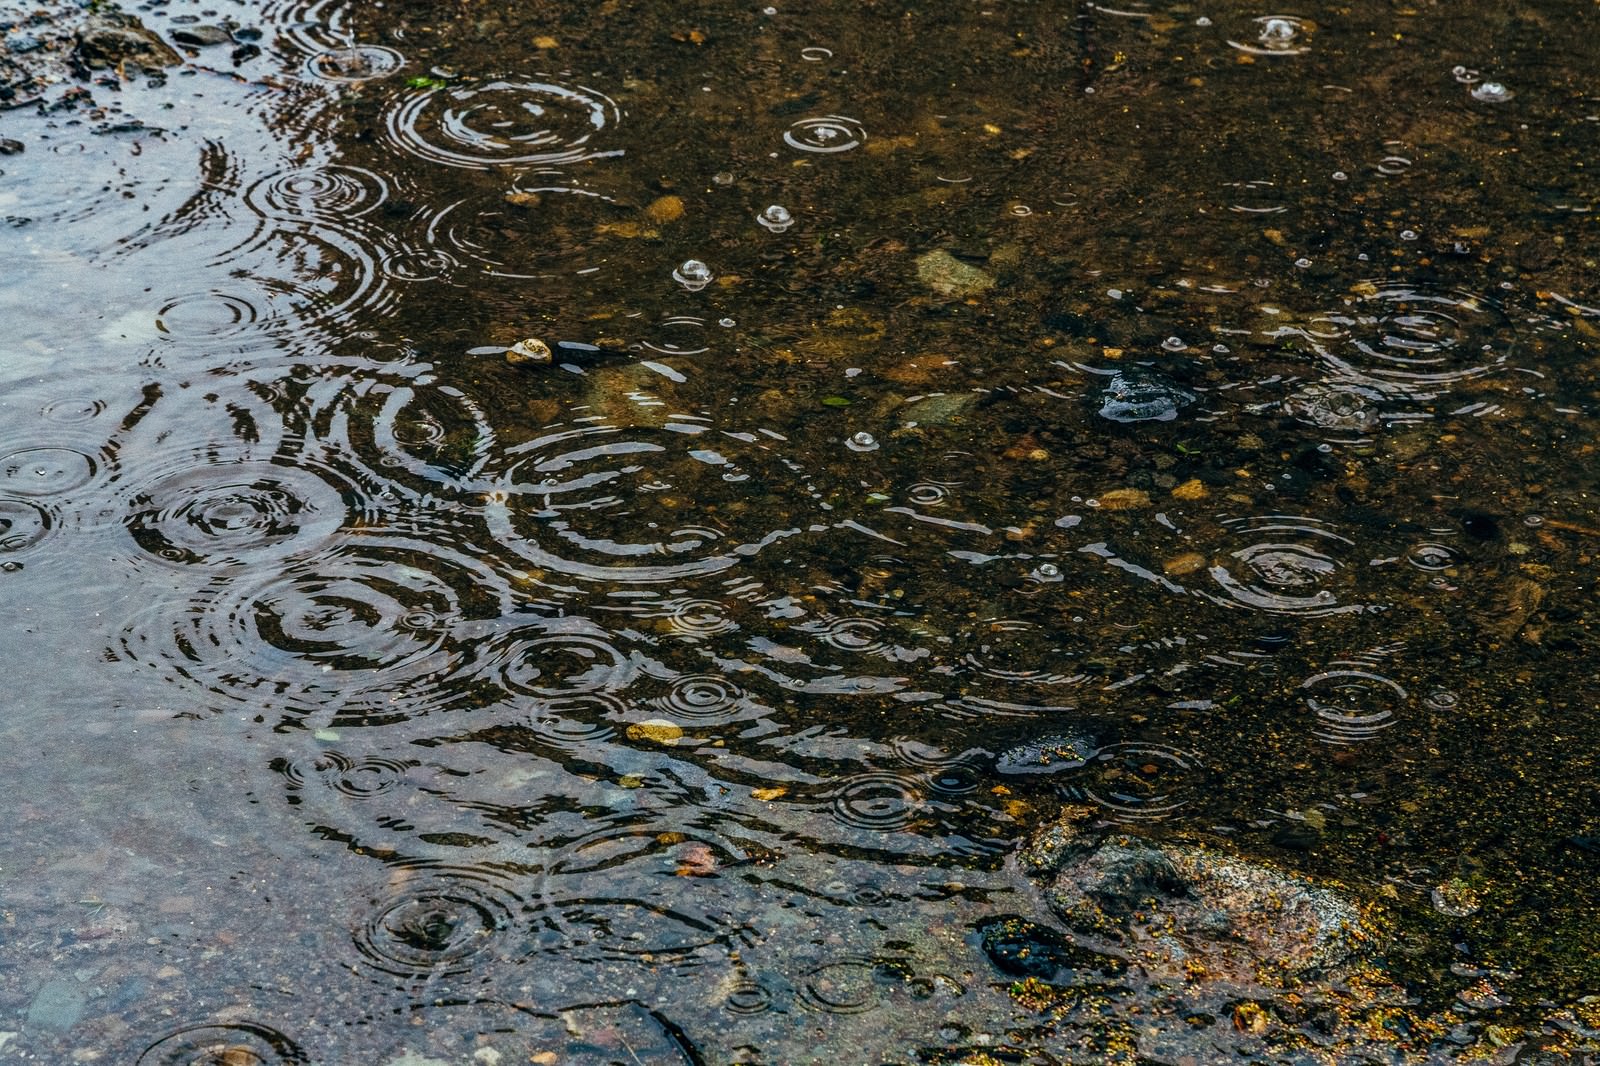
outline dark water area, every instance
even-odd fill
[[[1590,1062],[1600,1053],[1600,868],[1595,659],[1600,255],[1600,9],[1591,4],[1372,3],[1285,9],[1194,3],[690,4],[287,1],[174,3],[0,8],[0,666],[0,1063],[450,1066],[536,1064]],[[1049,874],[1023,851],[1053,825],[1072,842]]]

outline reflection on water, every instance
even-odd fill
[[[6,884],[0,1046],[35,1062],[468,1064],[909,1062],[1526,1060],[1597,1037],[1582,997],[1596,990],[1591,642],[1596,345],[1588,173],[1600,128],[1584,90],[1595,13],[1361,8],[1295,13],[1154,3],[882,12],[851,4],[630,11],[620,5],[253,3],[223,14],[178,0],[139,13],[183,53],[165,66],[128,55],[77,79],[71,33],[131,43],[129,26],[7,12],[0,167],[0,577],[10,698],[0,761],[14,797],[0,841]],[[1114,836],[1202,844],[1331,880],[1388,915],[1375,971],[1295,999],[1191,965],[1182,984],[1100,930],[1064,932],[1014,856],[1063,810]]]

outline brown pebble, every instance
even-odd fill
[[[1148,507],[1152,504],[1148,493],[1141,489],[1131,487],[1111,490],[1098,496],[1099,507],[1104,510],[1128,510]]]
[[[653,222],[657,224],[664,224],[676,221],[682,218],[686,212],[683,200],[675,195],[666,195],[656,199],[645,208],[645,215]]]
[[[1168,559],[1163,565],[1164,572],[1171,576],[1181,576],[1197,572],[1206,567],[1207,559],[1203,554],[1198,552],[1190,552]]]

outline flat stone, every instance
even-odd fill
[[[1104,391],[1100,416],[1119,423],[1128,423],[1144,421],[1170,421],[1176,418],[1179,410],[1196,399],[1195,394],[1154,373],[1120,372],[1113,376]]]
[[[73,980],[58,977],[44,984],[35,995],[27,1011],[26,1020],[28,1025],[58,1031],[67,1031],[74,1027],[82,1017],[86,1004],[86,998],[79,985]]]
[[[121,13],[114,12],[94,16],[79,34],[76,56],[91,69],[115,68],[126,62],[150,69],[181,64],[183,60],[172,48],[147,28],[137,18]]]
[[[173,41],[181,45],[192,47],[207,47],[232,42],[233,38],[230,32],[223,27],[205,24],[180,27],[171,31],[170,36]]]
[[[996,757],[995,772],[1008,775],[1034,775],[1051,774],[1083,766],[1096,750],[1096,740],[1088,735],[1059,733],[1042,736],[1011,747]]]
[[[940,295],[963,298],[975,296],[993,288],[995,279],[982,269],[960,261],[945,249],[938,249],[919,256],[916,261],[917,276],[921,282]]]
[[[1150,841],[1122,834],[1099,839],[1083,830],[1082,822],[1051,825],[1021,858],[1023,867],[1050,880],[1046,892],[1051,910],[1078,934],[1118,945],[1157,979],[1224,982],[1245,986],[1284,987],[1355,962],[1364,954],[1370,937],[1359,908],[1334,890],[1316,885],[1296,875],[1192,845]]]

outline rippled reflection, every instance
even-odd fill
[[[1585,702],[1586,586],[1599,521],[1580,471],[1591,449],[1596,306],[1581,245],[1589,119],[1541,64],[1503,71],[1427,11],[1377,35],[1365,21],[1147,2],[864,14],[858,5],[661,12],[271,0],[224,13],[148,4],[150,33],[202,41],[159,70],[123,58],[63,77],[44,103],[0,101],[0,236],[15,268],[0,281],[0,587],[9,593],[8,771],[20,796],[4,860],[13,892],[16,1048],[38,1062],[102,1053],[146,1064],[780,1062],[832,1058],[1096,1062],[1125,1045],[1151,1061],[1218,1061],[1307,1052],[1287,1030],[1344,1019],[1345,1001],[1255,1025],[1249,987],[1217,992],[1204,972],[1092,989],[996,972],[973,930],[1025,906],[1014,854],[1067,806],[1083,838],[1148,835],[1304,863],[1403,910],[1455,868],[1496,878],[1495,908],[1526,906],[1505,870],[1558,839],[1568,865],[1588,856],[1579,757],[1478,750],[1502,708],[1566,746]],[[1533,844],[1480,832],[1477,790],[1553,828]],[[43,20],[7,27],[8,63],[56,48]],[[1557,64],[1562,35],[1530,45],[1524,20],[1505,22],[1505,53]],[[1463,932],[1458,962],[1512,956],[1482,922]],[[1523,1038],[1463,1016],[1448,1039]],[[1387,1008],[1457,988],[1371,992]],[[1373,1030],[1433,1040],[1397,1010]]]

